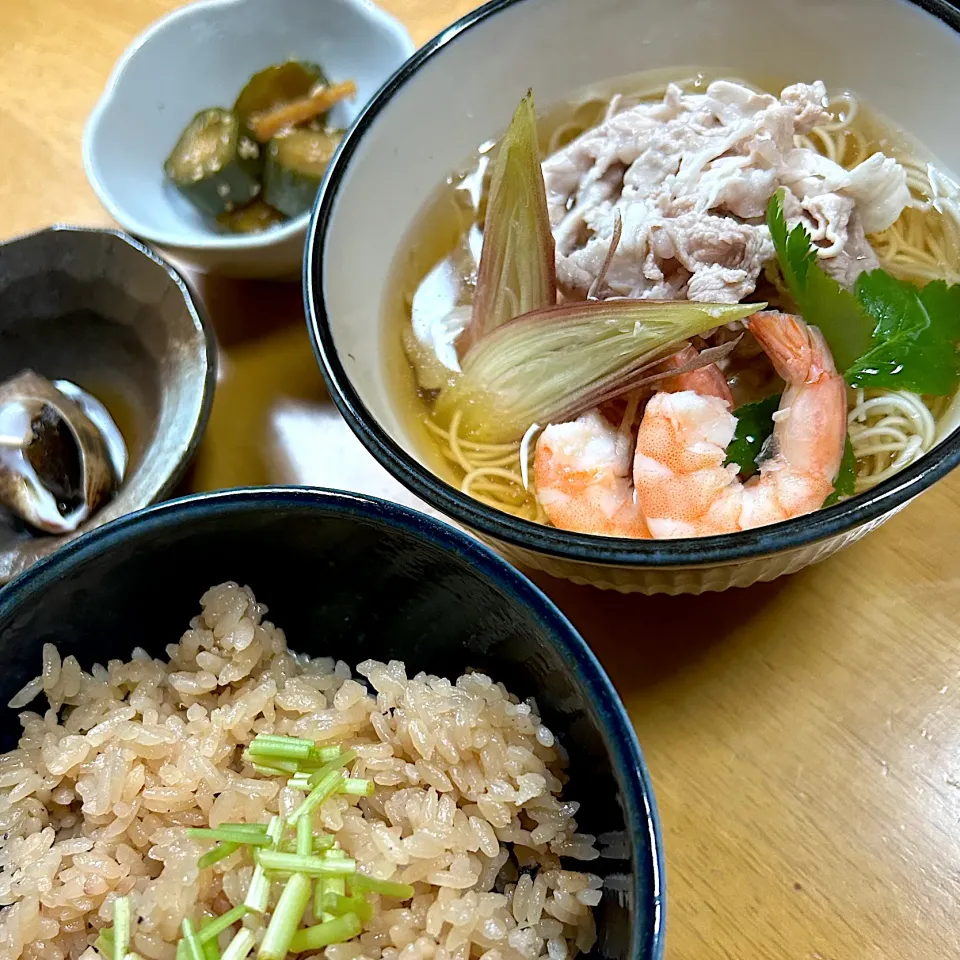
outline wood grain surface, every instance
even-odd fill
[[[817,567],[771,585],[702,598],[626,598],[539,578],[539,582],[581,629],[605,665],[629,708],[652,772],[662,818],[667,861],[668,913],[667,957],[671,960],[783,960],[932,960],[960,956],[960,646],[956,621],[960,608],[960,480],[960,474],[941,483],[867,540]],[[188,484],[193,490],[267,482],[305,482],[355,488],[409,502],[414,501],[360,447],[327,400],[304,330],[299,287],[192,279],[215,323],[225,358],[213,418]],[[108,224],[82,172],[80,145],[83,125],[117,57],[138,32],[178,3],[174,0],[2,0],[0,8],[0,234],[5,238],[58,222]],[[469,0],[383,0],[421,42],[470,8]]]

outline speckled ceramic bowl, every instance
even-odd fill
[[[186,468],[208,421],[216,376],[216,347],[181,277],[143,245],[120,232],[72,227],[56,227],[0,244],[0,382],[28,368],[51,380],[66,379],[90,392],[106,405],[126,441],[129,457],[126,475],[115,497],[88,518],[76,532],[62,536],[33,534],[0,509],[0,585],[78,535],[154,502],[170,493]]]
[[[598,944],[590,956],[596,960],[661,960],[664,928],[663,862],[659,826],[651,785],[629,718],[603,669],[569,622],[537,588],[483,546],[445,524],[405,508],[368,498],[319,490],[260,488],[203,495],[167,503],[125,518],[81,538],[0,591],[0,704],[38,673],[43,642],[52,642],[89,668],[94,661],[129,657],[135,645],[159,657],[198,611],[198,599],[210,585],[230,579],[250,586],[296,650],[316,656],[335,656],[354,666],[366,658],[403,659],[411,676],[420,669],[455,678],[470,668],[482,670],[521,697],[534,696],[544,719],[570,755],[568,796],[579,801],[578,828],[598,836],[601,855],[588,868],[604,877],[604,895],[596,912]],[[13,748],[17,714],[7,710],[0,728],[0,752]]]
[[[960,11],[941,0],[843,0],[814,4],[801,0],[496,0],[476,10],[427,44],[394,76],[359,119],[328,175],[311,229],[304,290],[317,352],[333,397],[358,436],[387,469],[423,498],[519,563],[579,582],[626,591],[690,593],[741,586],[793,572],[863,537],[960,462],[960,435],[954,433],[924,458],[874,490],[812,515],[745,533],[678,541],[636,541],[578,535],[526,522],[488,508],[438,479],[425,465],[390,390],[383,326],[385,294],[392,264],[427,196],[481,143],[498,134],[528,88],[533,87],[539,106],[560,102],[589,85],[644,70],[694,64],[730,73],[825,81],[831,89],[854,89],[883,114],[915,135],[950,170],[960,170],[960,124],[943,121],[953,115],[960,82]]]
[[[259,234],[234,235],[222,232],[181,197],[164,176],[163,164],[185,126],[199,110],[212,106],[231,106],[252,73],[293,57],[319,62],[334,82],[353,78],[358,87],[357,99],[339,104],[331,117],[338,126],[348,126],[368,99],[414,49],[413,43],[402,24],[367,0],[203,0],[189,3],[156,22],[133,42],[117,64],[86,126],[82,148],[87,177],[106,209],[127,232],[158,246],[175,260],[211,272],[247,277],[296,277],[300,270],[308,218],[306,213]]]

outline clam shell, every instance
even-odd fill
[[[90,406],[85,395],[71,384],[74,400],[49,381],[31,371],[25,371],[0,386],[0,504],[33,528],[55,534],[71,533],[117,491],[126,462],[126,451],[119,458],[115,446],[119,433],[108,414],[109,427],[104,431],[110,439],[110,444],[85,410],[106,412],[102,405]]]

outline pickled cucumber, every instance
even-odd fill
[[[311,209],[328,164],[342,136],[342,131],[297,129],[274,138],[267,146],[264,179],[264,201],[288,217],[294,217]]]
[[[221,215],[217,219],[218,223],[228,231],[234,233],[258,233],[286,220],[285,216],[258,198],[246,206]]]
[[[241,135],[239,121],[233,113],[221,108],[209,108],[198,113],[186,128],[164,165],[165,172],[181,193],[203,213],[216,217],[247,204],[261,192],[259,177],[259,146]]]

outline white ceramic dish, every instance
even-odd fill
[[[247,277],[295,276],[300,270],[308,213],[258,235],[224,235],[182,198],[165,178],[161,166],[187,123],[199,110],[209,106],[230,106],[253,72],[293,57],[320,63],[332,81],[354,79],[358,88],[357,100],[338,105],[333,120],[347,127],[369,99],[414,50],[412,39],[399,22],[366,0],[206,0],[188,5],[160,20],[134,41],[117,64],[105,90],[88,121],[84,135],[83,154],[86,173],[104,207],[128,232],[163,249],[166,254],[203,270]]]
[[[431,505],[477,533],[516,562],[581,582],[628,591],[680,593],[727,589],[793,572],[859,539],[960,463],[960,433],[956,432],[923,458],[871,491],[805,517],[747,532],[689,540],[647,541],[586,536],[536,525],[487,508],[436,477],[429,468],[391,390],[383,323],[385,298],[394,261],[426,199],[481,143],[500,134],[523,94],[532,86],[540,110],[567,99],[590,86],[644,70],[673,67],[681,77],[694,65],[724,73],[795,81],[821,79],[833,90],[850,89],[929,148],[947,171],[960,172],[960,124],[951,121],[960,80],[960,9],[938,0],[492,0],[425,45],[383,89],[365,111],[339,153],[322,188],[310,236],[305,284],[316,348],[333,398],[360,439],[390,472]]]

